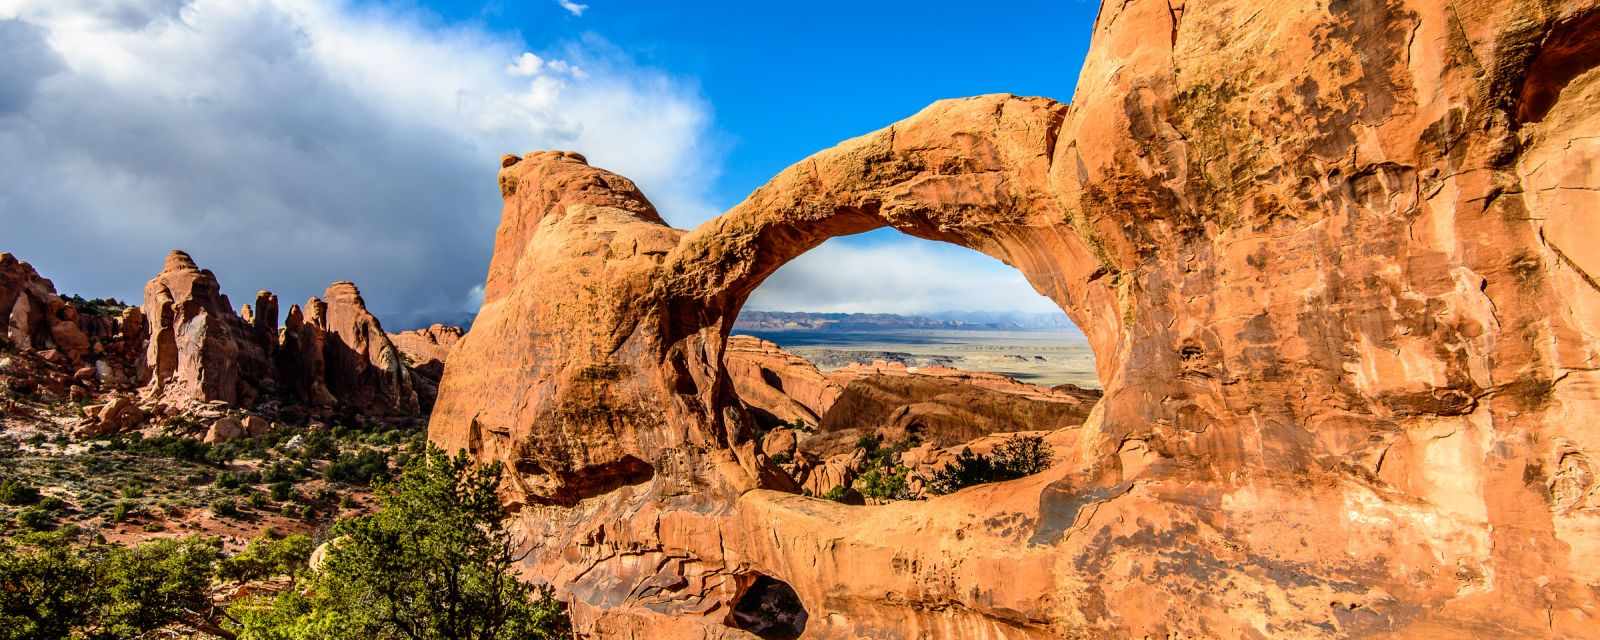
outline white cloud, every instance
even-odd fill
[[[532,54],[520,39],[411,12],[329,0],[0,0],[0,168],[0,247],[34,263],[63,290],[136,299],[169,248],[184,248],[217,274],[236,303],[259,288],[273,289],[286,301],[302,300],[338,278],[357,281],[376,310],[458,310],[484,277],[500,206],[495,179],[500,154],[555,148],[581,151],[595,164],[634,178],[671,221],[681,225],[701,221],[714,211],[707,198],[719,155],[710,143],[710,110],[693,83],[633,63],[617,47],[590,37]]]
[[[529,52],[524,52],[516,59],[514,63],[508,66],[507,70],[512,76],[529,77],[537,75],[545,63],[541,58],[534,54]]]
[[[915,314],[949,310],[990,311],[1061,312],[1053,302],[1034,291],[1019,271],[983,254],[951,245],[905,238],[886,243],[861,247],[835,238],[783,266],[758,288],[744,306],[750,310]]]
[[[557,0],[558,4],[572,15],[581,17],[584,12],[589,8],[589,5],[576,2],[572,0]]]

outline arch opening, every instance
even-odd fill
[[[723,359],[736,397],[750,418],[761,450],[803,493],[856,505],[928,497],[929,484],[950,451],[971,444],[985,451],[997,441],[1025,431],[1032,438],[1083,425],[1101,397],[1099,374],[1088,339],[1056,302],[1040,294],[1019,269],[966,246],[905,236],[888,229],[851,240],[833,238],[777,267],[754,287],[729,328]]]
[[[735,602],[728,620],[728,626],[748,632],[766,640],[795,640],[804,633],[809,615],[798,595],[791,586],[786,583],[763,574],[756,574],[755,578]]]
[[[962,244],[929,240],[885,228],[851,237],[836,236],[772,269],[733,312],[730,334],[758,337],[807,360],[824,373],[851,365],[869,366],[878,360],[911,368],[944,367],[1005,376],[1024,383],[1047,387],[1067,385],[1084,389],[1102,388],[1095,356],[1085,332],[1054,300],[1040,293],[1018,268]],[[793,392],[781,372],[765,366],[753,370],[760,383],[778,393]]]

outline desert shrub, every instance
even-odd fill
[[[873,434],[858,439],[857,446],[865,451],[868,459],[865,469],[854,483],[854,488],[864,497],[881,501],[915,499],[909,488],[909,469],[899,462],[900,454],[917,444],[916,438],[910,438],[886,445],[880,436]]]
[[[1053,454],[1041,436],[1013,435],[1003,441],[988,455],[976,455],[968,448],[961,451],[955,460],[936,472],[928,479],[927,488],[929,492],[938,495],[948,494],[973,485],[1019,478],[1043,471],[1051,465]]]
[[[281,462],[275,462],[268,466],[265,472],[261,475],[261,481],[269,483],[289,483],[298,478],[291,466]]]
[[[315,460],[332,460],[339,454],[338,444],[333,434],[328,431],[310,431],[302,434],[301,445],[297,452],[297,456],[303,463]]]
[[[934,473],[927,483],[927,490],[936,495],[946,495],[965,487],[995,481],[996,477],[993,462],[988,456],[973,453],[970,448],[964,448],[957,456],[955,460]]]
[[[38,489],[25,481],[15,478],[8,478],[0,482],[0,503],[13,506],[23,506],[35,504],[40,500],[40,493]]]
[[[301,533],[276,539],[269,536],[259,537],[253,540],[239,553],[220,562],[218,566],[218,574],[221,579],[240,582],[276,576],[294,576],[305,569],[314,548],[311,538]]]
[[[238,517],[240,513],[237,501],[231,497],[223,497],[213,500],[210,504],[210,509],[216,516],[228,518]]]
[[[95,583],[95,563],[87,553],[70,545],[65,536],[34,537],[30,544],[21,545],[0,541],[0,640],[23,640],[68,638],[97,602],[94,591],[83,587]]]
[[[49,512],[37,506],[32,506],[19,511],[14,518],[17,525],[27,530],[36,531],[44,531],[52,527],[54,523],[54,516]]]
[[[112,448],[146,456],[164,457],[182,461],[198,463],[218,463],[217,457],[212,455],[212,446],[194,438],[164,435],[145,438],[136,433],[113,441]]]
[[[910,470],[903,465],[895,464],[891,466],[873,467],[861,475],[855,482],[856,489],[865,497],[880,500],[906,500],[914,498],[909,489],[907,478]]]
[[[133,547],[114,547],[107,555],[98,573],[97,588],[102,590],[102,605],[97,614],[99,626],[111,637],[124,638],[141,637],[147,632],[177,623],[205,632],[217,625],[198,614],[211,609],[209,590],[217,560],[221,557],[220,543],[213,539],[190,537],[181,539],[156,540]]]
[[[848,487],[842,485],[831,488],[821,496],[824,499],[843,503],[848,492]]]
[[[279,502],[290,500],[294,494],[293,486],[291,482],[284,480],[275,482],[270,485],[270,490],[272,499]]]
[[[386,478],[389,474],[388,458],[385,453],[372,449],[363,449],[357,453],[340,453],[326,469],[325,477],[330,480],[354,484],[370,484],[373,480]]]
[[[996,472],[1005,477],[1004,479],[1024,477],[1047,470],[1053,461],[1053,452],[1041,436],[1021,435],[1014,435],[1007,438],[994,448],[990,456],[994,461]]]
[[[229,490],[237,489],[243,485],[243,481],[238,474],[230,472],[223,472],[217,476],[212,485],[219,489]]]
[[[113,508],[111,514],[111,518],[112,522],[119,523],[124,522],[130,514],[132,506],[128,501],[124,500],[117,503]]]
[[[38,503],[38,507],[49,512],[58,512],[66,509],[66,504],[64,500],[58,497],[52,496],[48,496],[40,499]]]
[[[17,543],[0,542],[0,619],[0,640],[23,640],[69,638],[121,639],[141,638],[158,629],[181,625],[213,637],[233,637],[202,612],[210,611],[209,587],[220,548],[216,541],[197,538],[151,541],[132,548],[73,544],[73,535],[61,533],[30,536]]]

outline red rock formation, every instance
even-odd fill
[[[442,377],[445,363],[451,351],[464,333],[460,327],[440,324],[434,324],[424,329],[418,329],[388,334],[389,338],[403,355],[412,369],[416,372],[436,382]]]
[[[631,182],[562,153],[506,159],[499,181],[506,202],[482,313],[449,362],[430,431],[433,441],[507,463],[510,495],[532,542],[529,569],[552,580],[572,600],[579,627],[606,637],[744,637],[730,611],[764,577],[788,583],[811,613],[805,637],[1589,637],[1600,600],[1600,493],[1595,486],[1600,289],[1584,244],[1597,232],[1585,217],[1600,199],[1600,10],[1594,0],[1560,2],[1403,0],[1318,3],[1116,1],[1103,6],[1073,105],[1001,96],[941,102],[890,128],[847,141],[791,167],[730,212],[688,234],[668,228]],[[1043,474],[920,502],[853,508],[760,488],[781,486],[735,401],[724,362],[725,336],[745,297],[780,265],[827,239],[883,226],[972,248],[1011,263],[1086,330],[1106,393],[1084,428],[1051,433],[1058,463]]]
[[[215,401],[244,406],[252,405],[260,390],[255,386],[268,372],[266,353],[251,337],[252,329],[235,314],[213,273],[197,266],[187,253],[173,250],[167,257],[162,271],[146,284],[142,315],[149,319],[151,332],[146,358],[149,369],[148,394],[165,404],[179,406]]]
[[[0,321],[4,324],[0,339],[12,349],[24,351],[57,351],[69,363],[81,363],[89,354],[91,343],[78,324],[78,312],[58,296],[51,281],[43,278],[28,263],[22,262],[9,253],[0,252]]]
[[[818,483],[806,474],[836,456],[854,454],[859,437],[875,434],[890,443],[912,439],[937,447],[947,447],[995,433],[1032,429],[1057,430],[1081,426],[1101,394],[1067,385],[1054,389],[1022,383],[1003,375],[941,367],[910,368],[898,363],[855,364],[823,374],[813,364],[770,343],[750,336],[730,336],[724,362],[737,396],[762,430],[772,429],[760,449],[771,457],[785,451],[787,458],[805,457],[787,471],[809,489]],[[801,435],[798,450],[791,434],[786,447],[773,447],[773,435],[791,431],[779,427],[800,422],[822,433]],[[834,464],[828,480],[815,495],[826,493],[835,479],[852,477]]]
[[[875,431],[891,442],[913,437],[942,448],[998,432],[1069,429],[1083,424],[1100,394],[1085,390],[1067,391],[1022,383],[999,374],[964,371],[947,367],[908,368],[902,364],[879,362],[872,365],[855,364],[830,372],[827,376],[843,390],[825,412],[820,429],[826,432],[856,428]]]
[[[199,268],[187,254],[174,250],[161,273],[147,285],[144,311],[152,321],[147,358],[150,368],[149,396],[166,405],[181,408],[216,401],[247,409],[265,395],[281,393],[312,407],[336,408],[369,416],[412,416],[420,411],[411,373],[354,286],[347,282],[336,282],[325,291],[326,302],[312,297],[303,309],[292,305],[282,331],[277,326],[277,296],[265,290],[257,293],[254,306],[246,305],[235,315],[211,272]]]
[[[751,409],[758,412],[756,418],[772,425],[799,422],[817,426],[842,391],[842,387],[803,358],[783,350],[774,343],[750,336],[736,335],[728,338],[725,365],[737,395]]]
[[[323,295],[326,301],[325,326],[329,334],[325,347],[328,388],[340,401],[369,415],[409,416],[419,413],[419,404],[411,373],[398,350],[383,330],[378,319],[368,311],[358,289],[353,283],[342,281],[330,285]]]

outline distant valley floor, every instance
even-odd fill
[[[852,364],[886,360],[912,366],[942,365],[966,370],[998,373],[1025,382],[1047,386],[1066,384],[1098,389],[1100,384],[1095,372],[1093,355],[1082,335],[1072,331],[945,329],[865,329],[835,330],[795,329],[761,330],[736,328],[734,334],[751,335],[773,342],[828,371]]]

